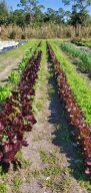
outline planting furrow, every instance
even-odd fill
[[[59,91],[59,95],[65,103],[65,105],[68,115],[70,123],[74,128],[75,129],[71,131],[71,133],[73,137],[76,141],[78,146],[80,144],[84,154],[85,172],[85,173],[90,175],[91,177],[91,128],[84,120],[84,115],[81,109],[78,105],[71,89],[71,88],[68,83],[66,78],[65,74],[61,68],[60,63],[59,63],[55,54],[51,46],[49,44],[49,49],[52,60],[55,65],[54,64],[55,70],[55,75],[58,83]]]
[[[24,138],[24,132],[27,131],[31,131],[32,128],[34,123],[36,123],[32,110],[32,104],[33,98],[35,94],[35,91],[33,87],[38,77],[38,72],[40,64],[42,52],[40,51],[39,50],[36,57],[33,55],[31,59],[29,61],[22,73],[20,81],[18,87],[13,91],[12,92],[11,96],[7,98],[5,103],[3,106],[3,110],[0,114],[0,161],[3,162],[9,163],[13,161],[14,161],[16,153],[19,151],[22,146],[22,145],[26,146],[28,145],[25,139]]]

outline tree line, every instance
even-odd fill
[[[24,28],[27,26],[35,26],[33,27],[41,26],[46,23],[52,23],[60,25],[64,24],[65,25],[71,25],[75,28],[75,32],[76,30],[78,25],[81,25],[81,27],[86,26],[91,24],[91,17],[88,12],[87,9],[91,4],[91,0],[62,0],[65,6],[71,5],[71,11],[66,11],[62,8],[61,7],[57,10],[51,9],[53,8],[48,8],[46,12],[45,9],[44,5],[40,5],[38,1],[36,0],[20,0],[19,4],[17,5],[17,9],[13,11],[13,9],[12,8],[8,9],[7,5],[5,1],[6,0],[1,0],[0,3],[0,26],[3,25],[11,25],[9,24],[20,26],[18,27]],[[61,0],[60,3],[61,5]],[[56,1],[58,0],[54,0]]]

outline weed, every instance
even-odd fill
[[[8,185],[4,182],[0,182],[0,193],[7,193],[8,191]]]
[[[13,190],[17,192],[22,184],[22,179],[19,173],[17,174],[16,174],[13,180]]]
[[[35,169],[35,171],[34,169],[31,173],[33,177],[39,176],[40,175],[40,171]]]
[[[51,177],[55,176],[54,177],[61,174],[61,170],[60,167],[59,167],[56,165],[51,165],[47,167],[41,171],[44,176],[53,176]]]
[[[40,151],[40,156],[43,163],[54,164],[56,163],[56,159],[54,155],[52,154],[48,155],[46,152],[42,151]]]

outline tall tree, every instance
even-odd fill
[[[80,23],[81,27],[82,27],[86,25],[88,23],[89,19],[89,15],[86,9],[87,9],[87,7],[91,5],[91,0],[62,0],[65,5],[70,5],[72,6],[72,10],[70,22],[73,26],[74,28],[75,26],[75,36],[77,32],[77,25],[79,25]]]
[[[39,2],[36,0],[20,0],[20,4],[18,4],[18,6],[23,8],[25,13],[27,13],[27,17],[31,24],[32,21],[33,23],[34,16],[38,13],[40,12],[38,11],[42,11],[40,10],[44,8],[44,6],[43,5],[39,5]]]
[[[3,1],[0,1],[0,25],[6,23],[7,23],[8,11],[8,10],[5,0],[1,0]]]
[[[65,18],[65,12],[63,8],[59,8],[58,11],[58,12],[60,19],[61,22],[64,22]]]
[[[62,2],[66,5],[72,4],[70,5],[74,6],[72,5],[77,5],[79,9],[81,9],[85,8],[85,9],[89,6],[91,5],[91,0],[62,0]]]

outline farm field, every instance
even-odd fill
[[[80,49],[71,42],[56,39],[52,40],[43,40],[32,40],[16,49],[0,55],[0,193],[69,193],[91,193],[91,87],[90,82],[91,60],[91,54]]]

